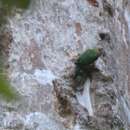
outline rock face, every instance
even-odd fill
[[[13,18],[9,19],[9,24],[5,33],[1,35],[1,42],[7,41],[8,47],[8,71],[11,84],[18,90],[21,95],[21,100],[11,103],[7,103],[1,100],[0,107],[0,130],[80,130],[130,130],[130,93],[129,70],[129,33],[128,35],[129,30],[130,12],[128,0],[96,0],[33,0],[28,10],[22,14],[17,13]],[[84,84],[77,86],[73,78],[75,70],[75,61],[79,54],[90,48],[94,48],[97,47],[103,47],[104,53],[95,63],[96,68],[101,71],[93,71],[91,74],[91,78],[86,78]],[[76,87],[82,88],[82,90],[74,89]]]

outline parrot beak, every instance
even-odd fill
[[[99,55],[102,55],[104,52],[103,48],[98,48]]]
[[[106,56],[106,53],[103,48],[98,48],[99,53],[100,57],[102,54],[103,57]]]

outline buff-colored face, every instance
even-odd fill
[[[103,53],[103,48],[98,48],[98,52],[99,56]]]

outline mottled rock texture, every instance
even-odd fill
[[[128,61],[129,53],[129,39],[128,30],[130,25],[128,25],[130,15],[128,5],[129,4],[127,0],[33,0],[28,10],[21,14],[18,13],[10,19],[6,30],[0,33],[0,41],[8,53],[7,57],[8,59],[8,73],[11,84],[18,90],[21,95],[21,100],[11,103],[7,103],[1,100],[0,107],[0,130],[79,130],[130,130],[130,96],[129,65]],[[90,48],[94,48],[96,47],[102,47],[104,51],[103,55],[96,61],[95,66],[100,71],[92,71],[91,78],[86,78],[84,84],[77,86],[73,78],[75,73],[75,62],[79,54]],[[73,89],[76,87],[81,87],[83,90]]]

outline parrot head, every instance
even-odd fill
[[[101,56],[104,52],[103,48],[99,47],[101,48],[97,48],[98,57],[99,56]]]

